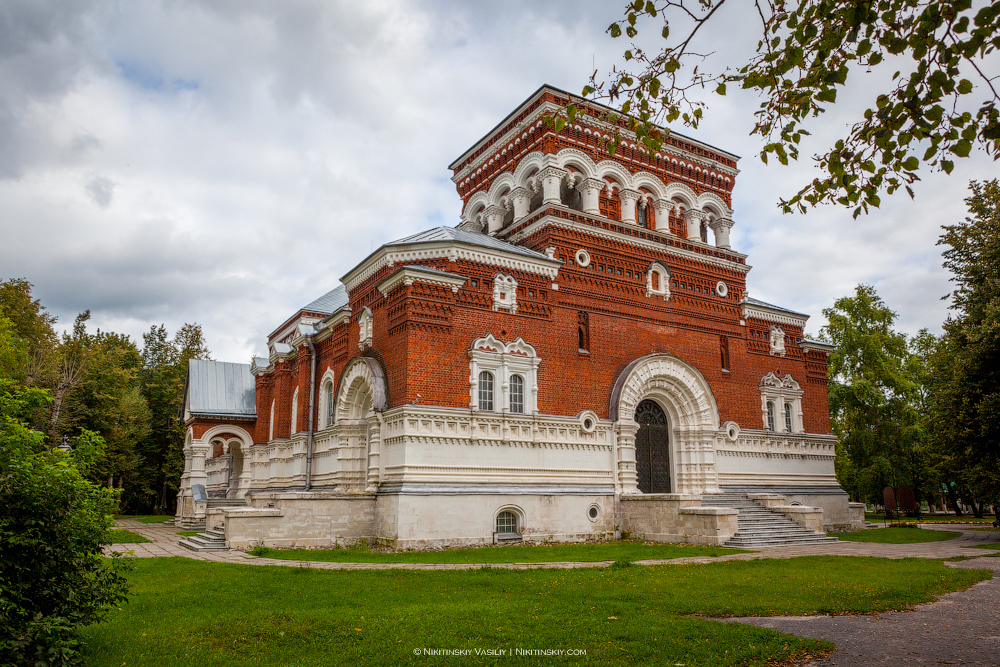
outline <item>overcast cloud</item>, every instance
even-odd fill
[[[89,307],[94,326],[135,336],[162,322],[173,332],[184,322],[201,323],[214,358],[239,362],[265,350],[265,336],[297,308],[336,286],[341,276],[381,243],[460,219],[460,202],[446,166],[545,82],[577,93],[594,67],[613,65],[625,44],[603,34],[620,9],[609,2],[496,2],[264,0],[166,1],[6,0],[0,7],[0,278],[25,277],[63,327]],[[810,332],[822,325],[821,310],[862,282],[872,283],[898,315],[901,330],[938,329],[947,312],[948,278],[935,245],[942,225],[963,219],[968,179],[995,176],[995,165],[983,155],[959,163],[951,177],[927,173],[914,202],[897,196],[873,214],[855,221],[846,210],[823,208],[804,216],[779,214],[774,204],[811,178],[809,161],[786,168],[759,164],[759,141],[747,137],[757,100],[739,95],[714,100],[702,129],[682,132],[742,156],[734,199],[733,248],[750,255],[749,290],[757,298],[811,314]],[[714,47],[723,59],[754,44],[749,17],[732,14]],[[839,137],[855,108],[828,114],[816,142]],[[886,82],[872,79],[846,99],[868,101]]]

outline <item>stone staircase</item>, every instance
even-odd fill
[[[245,507],[246,503],[245,499],[210,498],[207,498],[207,508],[210,509],[222,508],[241,507]]]
[[[727,547],[749,549],[766,547],[836,543],[837,539],[808,529],[782,515],[755,503],[743,494],[719,494],[702,496],[702,506],[731,508],[739,511],[737,533],[723,545]]]
[[[191,550],[200,552],[227,551],[228,549],[223,531],[218,529],[213,529],[200,533],[195,536],[185,537],[179,540],[179,544],[184,547]]]

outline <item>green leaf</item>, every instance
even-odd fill
[[[912,171],[918,168],[919,164],[919,160],[914,156],[909,156],[903,163],[903,167],[908,170]]]
[[[973,85],[970,81],[966,79],[962,79],[959,83],[957,89],[959,94],[965,95],[970,93],[973,89]]]
[[[560,132],[565,126],[566,122],[564,118],[558,117],[555,120],[555,128],[556,132]]]
[[[622,33],[621,28],[618,23],[614,23],[609,27],[608,31],[613,39],[614,38],[620,37]]]
[[[968,157],[971,150],[971,142],[964,139],[955,144],[950,149],[951,152],[960,157]]]
[[[948,174],[952,172],[954,165],[952,161],[946,160],[941,160],[941,167],[944,172]]]
[[[725,96],[726,94],[726,84],[724,83],[720,83],[717,87],[715,92],[720,95]]]

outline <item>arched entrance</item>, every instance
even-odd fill
[[[712,391],[704,377],[695,367],[671,354],[657,353],[633,361],[622,370],[613,388],[609,410],[609,418],[616,423],[618,487],[624,495],[645,492],[695,494],[718,493],[718,478],[715,465],[715,439],[720,436],[718,408]],[[642,441],[637,441],[642,430]]]
[[[647,399],[640,402],[636,408],[634,418],[639,427],[635,442],[635,457],[638,489],[643,493],[671,493],[669,445],[670,429],[668,419],[662,408],[655,401]]]
[[[356,357],[345,368],[338,385],[334,432],[340,451],[339,457],[343,466],[337,473],[337,488],[346,492],[368,491],[374,492],[381,480],[380,445],[380,424],[377,414],[387,408],[387,399],[385,377],[380,365],[375,359],[367,357]]]

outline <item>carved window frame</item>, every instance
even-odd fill
[[[493,410],[510,414],[510,378],[514,375],[520,376],[523,381],[523,414],[537,414],[537,396],[538,392],[537,371],[541,361],[533,347],[521,338],[506,344],[490,334],[474,341],[469,351],[470,363],[470,409],[480,410],[478,395],[480,372],[487,371],[492,373],[495,380]]]

